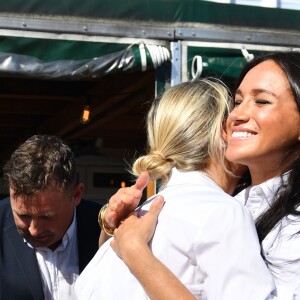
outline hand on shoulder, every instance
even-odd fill
[[[159,195],[153,201],[148,212],[142,217],[138,218],[135,213],[132,213],[127,219],[123,221],[117,229],[115,229],[114,238],[111,242],[111,247],[117,254],[121,258],[126,261],[131,259],[140,254],[143,249],[148,248],[148,244],[152,237],[154,233],[156,227],[158,216],[162,209],[164,205],[164,201],[163,197]]]

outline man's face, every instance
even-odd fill
[[[54,250],[60,243],[63,236],[72,222],[75,208],[80,202],[83,191],[83,186],[80,184],[74,188],[72,192],[60,191],[50,188],[35,195],[25,197],[19,196],[14,197],[14,190],[10,188],[11,203],[14,219],[19,232],[33,247],[46,247]]]

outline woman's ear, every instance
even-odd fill
[[[226,142],[227,142],[227,133],[224,127],[223,127],[221,131],[221,135],[223,140]]]

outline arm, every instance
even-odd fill
[[[118,190],[118,192],[111,197],[108,203],[108,205],[105,211],[103,221],[105,227],[109,229],[111,228],[113,229],[118,227],[121,221],[125,219],[135,210],[139,203],[142,196],[143,191],[148,184],[149,180],[149,175],[147,172],[143,172],[137,179],[136,183],[130,187],[122,188]],[[99,239],[99,246],[100,246],[111,237],[105,233],[102,229]]]
[[[148,295],[152,300],[173,299],[175,294],[177,299],[185,300],[196,299],[188,290],[175,276],[172,272],[155,257],[148,246],[148,244],[154,233],[158,215],[163,207],[164,202],[161,196],[155,198],[148,213],[141,218],[136,217],[135,214],[131,214],[115,231],[114,235],[115,239],[111,241],[111,246],[116,253],[121,257],[130,270],[139,281]]]

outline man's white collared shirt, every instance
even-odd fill
[[[71,300],[75,299],[74,285],[79,273],[78,251],[77,246],[76,221],[75,212],[74,215],[73,220],[67,231],[63,237],[62,242],[54,251],[48,248],[35,248],[36,255],[41,275],[45,300]],[[31,245],[27,243],[29,247],[33,247]]]

